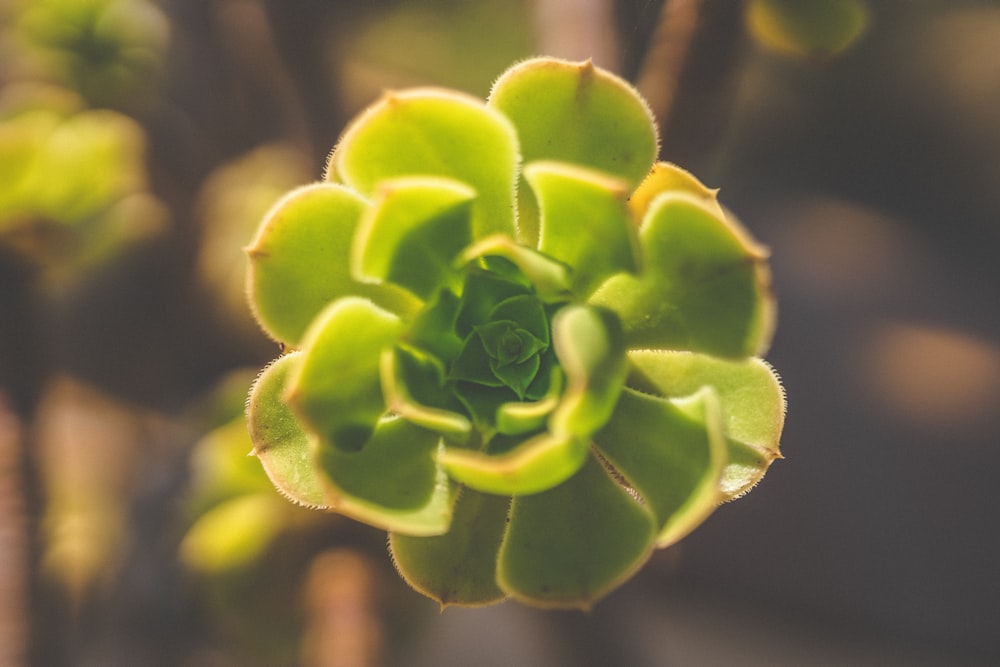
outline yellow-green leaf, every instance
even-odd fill
[[[414,537],[395,532],[390,534],[389,545],[397,570],[410,586],[444,606],[480,606],[499,602],[507,596],[496,584],[497,553],[506,527],[507,515],[511,501],[509,497],[479,493],[470,489],[464,489],[456,503],[451,526],[446,534],[430,537]]]
[[[277,359],[264,369],[252,387],[247,405],[247,425],[253,447],[252,453],[257,456],[268,476],[281,493],[294,502],[313,508],[325,508],[326,503],[323,490],[323,483],[315,461],[314,450],[306,433],[287,404],[282,400],[289,373],[301,359],[301,353],[292,353]]]
[[[653,511],[657,519],[657,546],[662,547],[676,542],[702,523],[724,499],[720,486],[720,479],[726,463],[727,452],[717,398],[711,388],[705,388],[689,398],[670,400],[626,389],[621,396],[611,419],[595,437],[595,444],[610,463],[638,493]]]
[[[302,358],[291,373],[284,398],[292,407],[305,426],[323,440],[341,449],[356,450],[361,448],[386,410],[380,379],[380,367],[382,351],[394,345],[403,330],[403,322],[390,312],[380,309],[368,300],[356,297],[345,297],[330,304],[314,322],[304,337]]]
[[[638,350],[629,352],[632,370],[627,384],[641,391],[668,398],[678,398],[690,395],[704,387],[711,387],[718,397],[722,417],[723,431],[728,443],[727,463],[720,480],[720,489],[726,498],[734,498],[746,492],[761,479],[772,462],[781,457],[779,443],[784,421],[785,407],[784,392],[776,374],[765,361],[755,358],[735,361],[684,352]]]
[[[602,173],[563,163],[535,162],[525,166],[525,177],[538,199],[540,211],[539,251],[570,267],[571,291],[580,298],[588,297],[602,282],[615,273],[623,272],[636,273],[639,262],[639,247],[636,228],[626,205],[628,187],[625,182]]]
[[[472,229],[476,238],[495,233],[514,235],[514,192],[518,162],[518,138],[508,119],[476,98],[452,91],[426,88],[389,93],[369,108],[349,126],[331,157],[327,177],[337,178],[366,196],[373,196],[381,182],[402,176],[443,176],[467,183],[479,196],[473,206]]]
[[[774,306],[771,291],[766,249],[755,243],[741,227],[696,196],[683,192],[671,192],[659,196],[650,207],[639,233],[643,252],[643,272],[638,276],[621,274],[610,279],[594,295],[590,301],[615,311],[622,320],[628,348],[673,349],[699,351],[726,357],[744,357],[761,352],[769,344],[774,322]]]
[[[367,282],[390,282],[403,287],[424,300],[430,299],[442,287],[460,288],[461,274],[455,263],[455,258],[471,241],[470,217],[475,191],[458,181],[434,177],[410,177],[381,182],[378,188],[372,206],[362,220],[354,240],[352,267],[356,280]]]
[[[450,481],[442,468],[435,463],[434,456],[442,447],[439,436],[399,418],[387,418],[380,421],[362,449],[358,451],[347,451],[321,444],[318,455],[320,465],[327,478],[326,497],[332,509],[345,515],[383,529],[413,535],[439,535],[448,532],[457,486]]]
[[[577,474],[566,482],[543,493],[515,498],[510,512],[510,524],[499,553],[498,580],[501,589],[516,598],[534,606],[589,609],[595,602],[629,577],[647,558],[651,550],[655,532],[655,520],[649,509],[632,498],[620,484],[613,480],[595,456],[591,455]]]
[[[312,321],[326,306],[337,298],[350,295],[363,296],[394,312],[408,313],[416,306],[411,296],[390,286],[366,284],[353,279],[350,274],[350,258],[353,238],[357,225],[368,205],[363,198],[343,186],[332,184],[314,184],[294,190],[281,199],[266,215],[254,239],[247,248],[249,260],[248,280],[250,303],[261,326],[273,338],[291,347],[298,347],[305,331]]]

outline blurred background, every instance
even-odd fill
[[[985,665],[1000,664],[1000,484],[1000,35],[1000,4],[986,0],[811,0],[797,3],[699,0],[0,0],[0,665],[363,666]],[[705,181],[771,251],[780,322],[769,358],[784,379],[789,406],[781,459],[749,497],[725,506],[681,545],[659,552],[635,578],[587,613],[539,612],[512,602],[483,610],[439,609],[398,580],[386,553],[384,534],[348,520],[295,508],[274,492],[249,452],[241,411],[249,381],[278,350],[255,327],[243,302],[243,247],[269,204],[289,188],[321,178],[324,160],[347,121],[385,89],[426,84],[456,87],[483,97],[505,66],[535,53],[587,59],[637,83],[660,120],[662,158],[680,163]],[[819,18],[785,14],[812,4]]]

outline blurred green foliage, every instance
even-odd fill
[[[25,84],[8,87],[0,99],[0,223],[0,243],[21,252],[43,268],[68,280],[78,271],[101,264],[132,243],[161,231],[170,216],[159,200],[148,192],[146,169],[146,136],[143,127],[126,115],[111,110],[86,108],[74,94],[62,90]]]
[[[865,0],[748,0],[746,8],[748,25],[751,35],[767,48],[789,56],[822,60],[835,56],[852,46],[867,30],[870,19],[870,11]]]
[[[92,105],[103,106],[127,103],[146,93],[161,71],[170,33],[168,18],[155,3],[148,0],[13,0],[5,37],[13,43],[18,57],[6,65],[17,75],[47,80],[77,91]]]
[[[0,245],[13,249],[42,269],[50,283],[70,284],[80,273],[112,259],[136,241],[162,232],[170,216],[162,202],[148,191],[146,128],[121,110],[147,100],[162,65],[169,36],[169,23],[160,9],[146,0],[13,0],[0,8],[5,23],[0,31],[0,43],[8,56],[0,65],[0,74],[9,81],[0,98]]]

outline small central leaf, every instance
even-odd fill
[[[537,374],[541,364],[538,356],[534,355],[524,362],[502,365],[497,362],[491,367],[495,376],[516,393],[519,399],[523,400],[527,390]]]
[[[499,303],[492,311],[489,316],[491,321],[504,320],[510,320],[516,322],[519,327],[525,329],[547,346],[550,342],[549,321],[541,302],[535,295],[523,295],[509,298]]]
[[[505,365],[517,361],[525,347],[524,343],[520,335],[514,329],[507,329],[502,335],[497,351],[497,359],[500,365]]]
[[[474,333],[466,339],[464,347],[455,360],[447,376],[449,380],[470,382],[487,386],[503,386],[503,382],[493,375],[491,364],[492,360],[489,351],[481,337]]]
[[[476,325],[484,324],[492,319],[491,312],[502,302],[514,296],[530,296],[531,292],[530,288],[510,277],[500,275],[498,272],[485,270],[474,266],[468,268],[455,322],[455,329],[458,336],[464,337],[471,333]]]
[[[508,320],[500,320],[476,327],[475,331],[482,342],[482,347],[489,357],[488,365],[493,375],[517,394],[520,399],[524,398],[525,392],[540,368],[539,354],[549,346],[525,329],[518,326],[516,322]]]
[[[513,400],[514,396],[495,395],[495,391],[488,391],[489,398],[484,403],[478,395],[483,392],[474,388],[472,396],[463,396],[469,389],[468,382],[483,388],[510,389],[519,401],[528,398],[536,400],[546,393],[548,378],[538,383],[539,370],[545,368],[550,373],[550,363],[541,357],[550,347],[551,337],[548,312],[538,296],[523,281],[523,276],[517,266],[503,261],[498,264],[485,262],[468,266],[454,322],[454,331],[449,334],[454,340],[464,338],[461,349],[450,364],[446,378],[456,383],[455,388],[460,400],[469,406],[474,418],[492,424],[495,410],[501,403]]]
[[[547,343],[539,339],[531,332],[519,326],[517,322],[509,320],[500,320],[476,327],[475,331],[482,341],[484,348],[492,359],[503,365],[522,362],[548,347]]]

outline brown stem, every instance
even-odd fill
[[[363,555],[348,549],[338,549],[322,553],[312,562],[306,584],[306,608],[308,624],[302,646],[303,664],[309,667],[374,667],[382,663],[381,647],[383,634],[374,599],[374,573]]]
[[[745,44],[742,3],[700,0],[668,0],[663,8],[656,31],[637,85],[649,102],[661,130],[661,158],[676,162],[697,173],[711,177],[724,145],[735,103]]]
[[[13,411],[5,394],[0,391],[0,552],[3,556],[0,560],[0,665],[25,665],[28,637],[28,580],[29,542],[27,512],[22,476],[24,471],[23,452],[23,432],[19,420]]]
[[[671,113],[699,22],[702,0],[667,0],[662,8],[653,37],[642,68],[637,79],[637,86],[648,102],[660,126],[666,128],[670,120]]]

